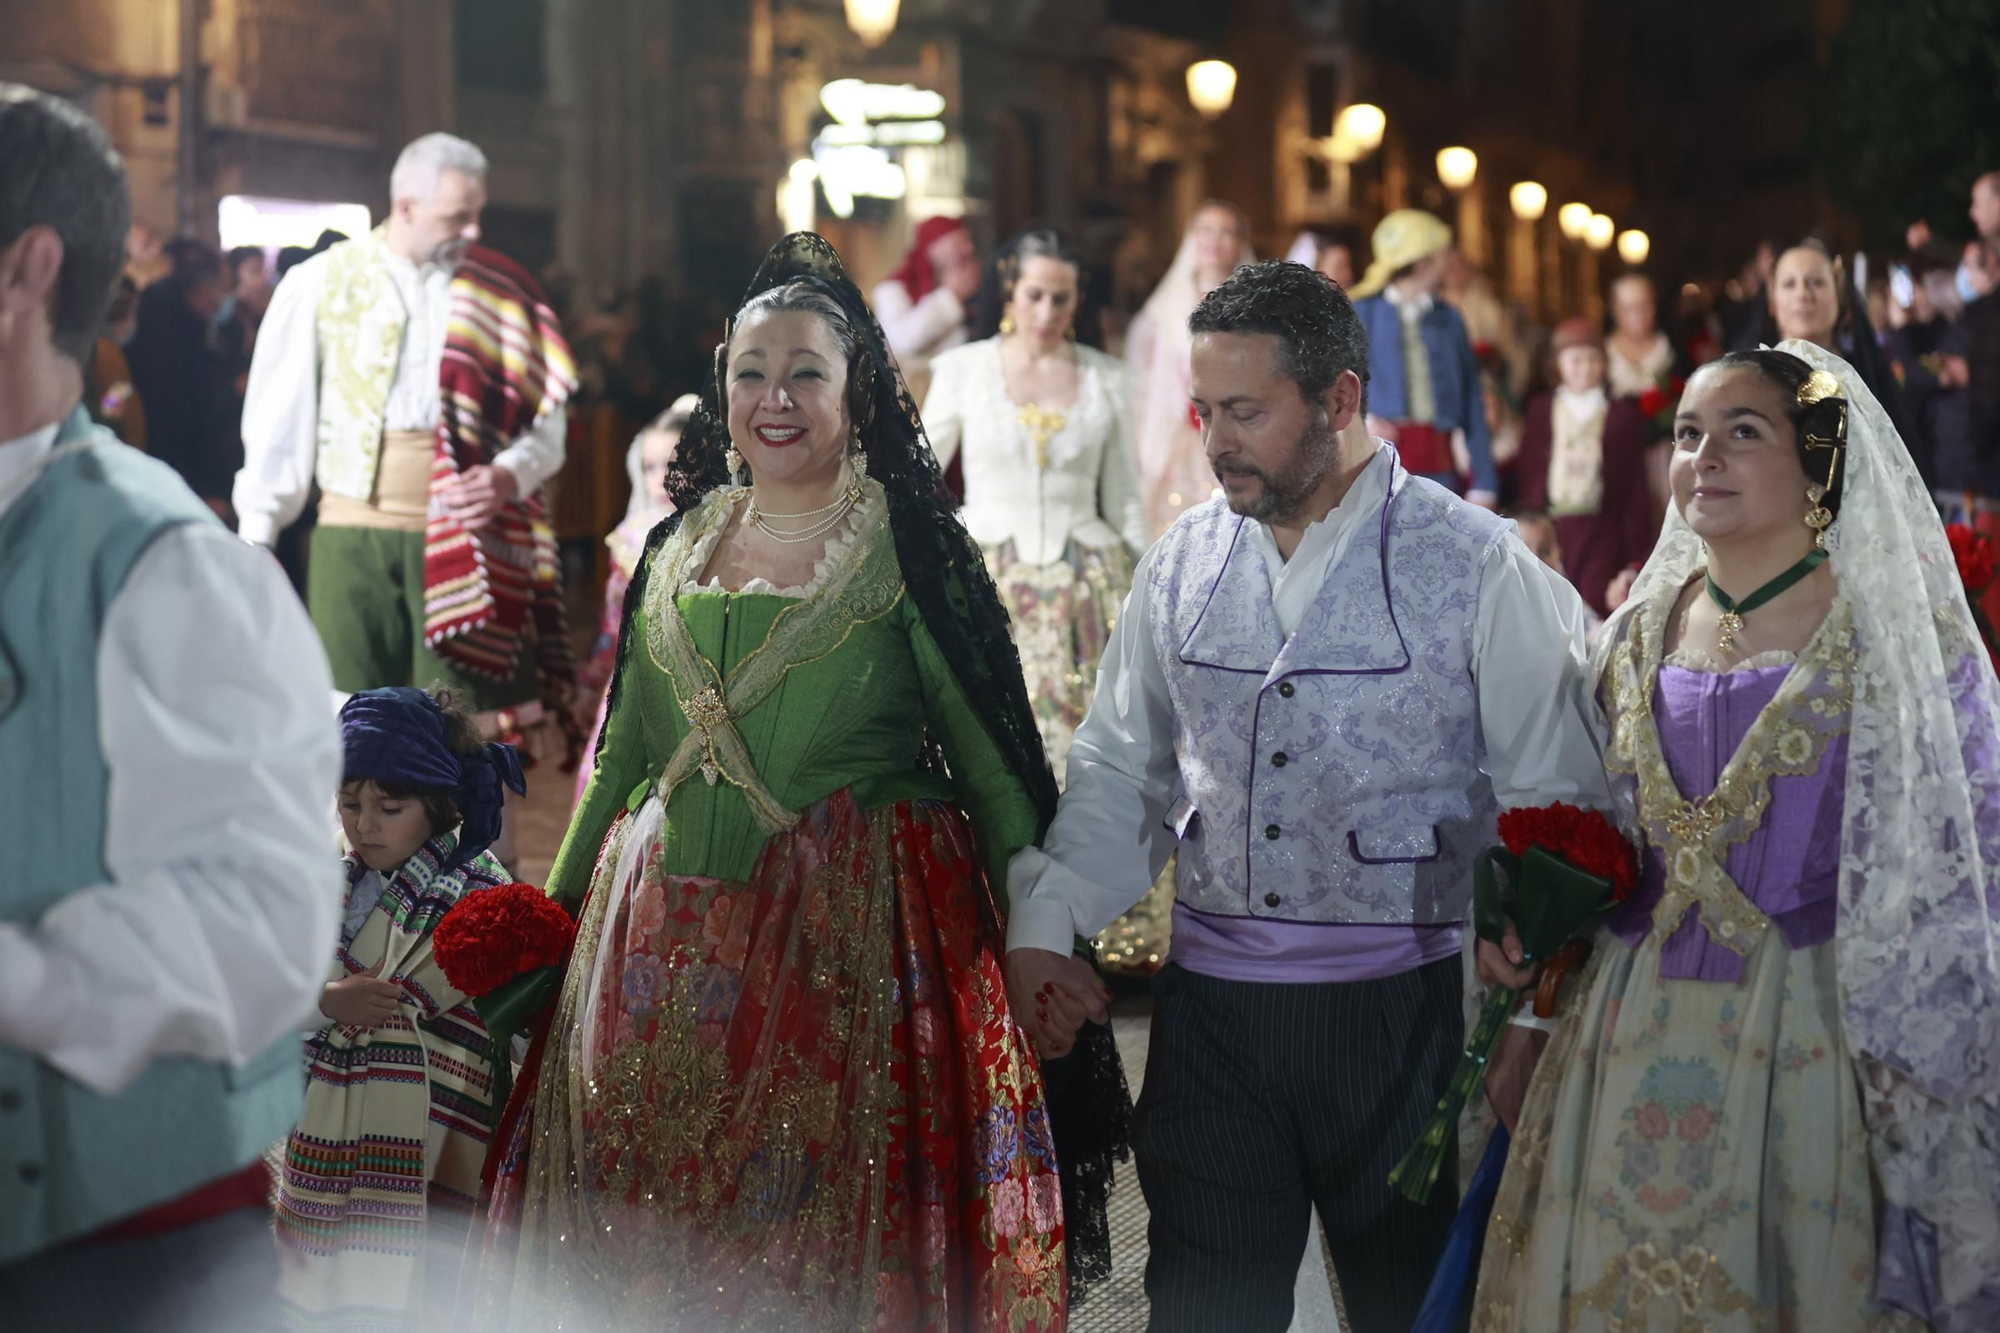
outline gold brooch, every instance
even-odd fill
[[[730,721],[729,709],[714,686],[709,686],[683,705],[684,714],[702,731],[706,745],[706,754],[699,768],[708,785],[714,786],[720,774],[719,765],[714,755],[713,732]]]
[[[1726,819],[1726,812],[1705,799],[1699,803],[1683,801],[1680,807],[1668,815],[1665,822],[1670,833],[1676,840],[1690,845],[1703,841]]]

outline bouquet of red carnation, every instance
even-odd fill
[[[1995,579],[1997,558],[1993,542],[1989,537],[1965,524],[1951,524],[1946,527],[1946,534],[1951,547],[1973,620],[1990,654],[2000,667],[2000,641],[1984,608],[1984,600]]]
[[[466,894],[449,910],[433,931],[431,949],[449,984],[471,998],[495,1046],[496,1106],[504,1106],[511,1073],[509,1050],[515,1034],[549,1003],[558,988],[575,934],[575,924],[565,910],[539,888],[525,883],[508,883]]]
[[[1500,943],[1510,920],[1519,936],[1524,964],[1546,960],[1591,925],[1608,907],[1628,897],[1638,882],[1637,852],[1603,813],[1559,803],[1504,812],[1497,828],[1504,845],[1484,851],[1474,864],[1474,922],[1478,937]],[[1422,1203],[1433,1189],[1447,1150],[1455,1147],[1458,1116],[1483,1076],[1492,1051],[1518,1004],[1518,991],[1496,985],[1488,997],[1460,1063],[1424,1134],[1391,1174],[1391,1182],[1406,1198]]]
[[[567,956],[575,927],[567,913],[538,887],[522,883],[509,883],[465,894],[436,926],[432,939],[433,952],[452,987],[475,999],[487,997],[521,974],[561,964]]]
[[[1650,421],[1655,438],[1671,437],[1674,417],[1686,383],[1678,376],[1667,375],[1640,393],[1637,400],[1638,411]]]

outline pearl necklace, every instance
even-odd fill
[[[759,510],[753,491],[745,521],[774,541],[788,545],[805,544],[820,538],[841,524],[866,496],[858,476],[850,468],[849,483],[834,501],[817,509],[795,514],[769,514]],[[782,531],[771,525],[773,520],[816,520],[803,529]]]

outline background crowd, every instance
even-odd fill
[[[1449,244],[1421,283],[1459,316],[1476,374],[1480,419],[1460,434],[1485,442],[1477,461],[1465,447],[1440,468],[1472,481],[1489,457],[1498,507],[1527,521],[1528,534],[1602,615],[1622,601],[1621,575],[1638,568],[1663,513],[1672,405],[1689,371],[1724,353],[1800,337],[1848,357],[1887,406],[1948,521],[2000,528],[2000,301],[2000,173],[1973,184],[1966,218],[1911,219],[1904,250],[1884,255],[1841,255],[1820,235],[1763,241],[1736,274],[1721,279],[1628,268],[1609,277],[1601,324],[1577,313],[1548,325],[1500,295],[1493,277]],[[89,377],[92,412],[128,442],[166,461],[227,521],[231,480],[242,463],[241,399],[263,312],[288,269],[343,237],[329,231],[313,249],[219,251],[189,237],[161,243],[137,224],[128,245],[128,269]],[[553,265],[540,276],[575,350],[580,380],[570,457],[591,446],[581,427],[593,409],[619,423],[597,441],[629,440],[700,379],[723,316],[651,279],[626,292],[590,292]],[[1164,458],[1186,421],[1184,385],[1162,371],[1156,327],[1176,325],[1202,293],[1258,251],[1236,211],[1221,203],[1198,211],[1180,257],[1152,290],[1112,291],[1112,265],[1081,257],[1081,286],[1089,297],[1082,338],[1130,365],[1134,440],[1143,473],[1162,487],[1145,501],[1154,536],[1185,505],[1207,496],[1200,470],[1173,476],[1145,466],[1149,453]],[[969,229],[940,218],[918,229],[907,263],[872,293],[920,403],[932,354],[966,340],[981,318],[978,288],[995,280]],[[1360,228],[1333,226],[1299,233],[1285,253],[1352,288],[1376,257]],[[1550,462],[1576,467],[1568,441],[1585,427],[1606,432],[1598,466],[1551,488]],[[310,507],[278,548],[301,590]],[[590,540],[570,531],[573,582],[591,584]],[[914,281],[915,299],[893,295]]]

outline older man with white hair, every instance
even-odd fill
[[[298,265],[281,283],[266,315],[250,372],[242,428],[246,458],[232,495],[243,538],[266,546],[302,511],[315,480],[320,493],[307,596],[341,692],[397,685],[449,685],[466,698],[491,734],[534,721],[545,693],[575,679],[542,488],[564,462],[565,404],[575,384],[574,365],[555,316],[526,271],[478,243],[488,161],[473,143],[434,132],[403,149],[391,176],[392,210],[384,225]]]

